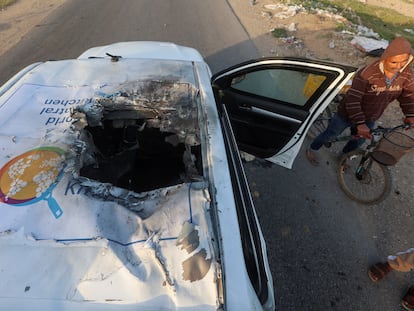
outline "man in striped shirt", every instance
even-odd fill
[[[396,37],[389,45],[382,54],[381,58],[373,63],[358,70],[354,77],[350,88],[341,101],[338,107],[338,111],[333,117],[327,129],[314,140],[306,151],[306,155],[311,164],[318,165],[318,163],[315,151],[320,149],[325,143],[334,139],[342,133],[345,129],[350,127],[352,135],[357,135],[363,138],[349,141],[344,147],[342,151],[346,153],[351,151],[363,144],[365,138],[371,138],[370,130],[374,128],[376,120],[380,118],[386,108],[392,101],[397,100],[405,116],[405,123],[414,126],[414,76],[412,63],[414,58],[414,53],[410,44],[404,37]]]

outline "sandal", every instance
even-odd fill
[[[376,282],[384,278],[392,269],[390,265],[387,262],[385,263],[380,262],[380,263],[375,264],[369,268],[368,273],[369,278],[374,282]]]
[[[411,286],[401,301],[401,304],[403,308],[409,311],[414,311],[414,286]]]
[[[306,156],[309,161],[313,166],[317,166],[319,165],[319,161],[318,161],[314,152],[310,149],[306,149]]]

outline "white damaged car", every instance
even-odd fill
[[[311,124],[351,76],[355,69],[341,65],[295,58],[269,58],[250,61],[211,76],[209,68],[197,50],[162,42],[123,42],[88,50],[76,59],[36,63],[22,70],[0,88],[0,310],[60,310],[192,310],[275,310],[273,283],[263,238],[239,155],[239,149],[287,167],[291,166]]]

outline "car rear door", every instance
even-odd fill
[[[213,75],[212,84],[218,108],[219,113],[230,120],[239,149],[255,156],[263,158],[288,168],[292,167],[295,158],[305,138],[306,133],[313,122],[352,76],[356,69],[349,66],[320,61],[297,58],[264,58],[257,60],[252,60],[230,68]]]

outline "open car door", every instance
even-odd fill
[[[213,75],[212,84],[218,108],[222,118],[229,118],[239,149],[257,157],[264,158],[287,168],[291,168],[305,138],[307,132],[313,122],[332,100],[352,76],[356,69],[349,66],[313,60],[296,58],[265,58],[257,60],[249,61],[235,66]]]

